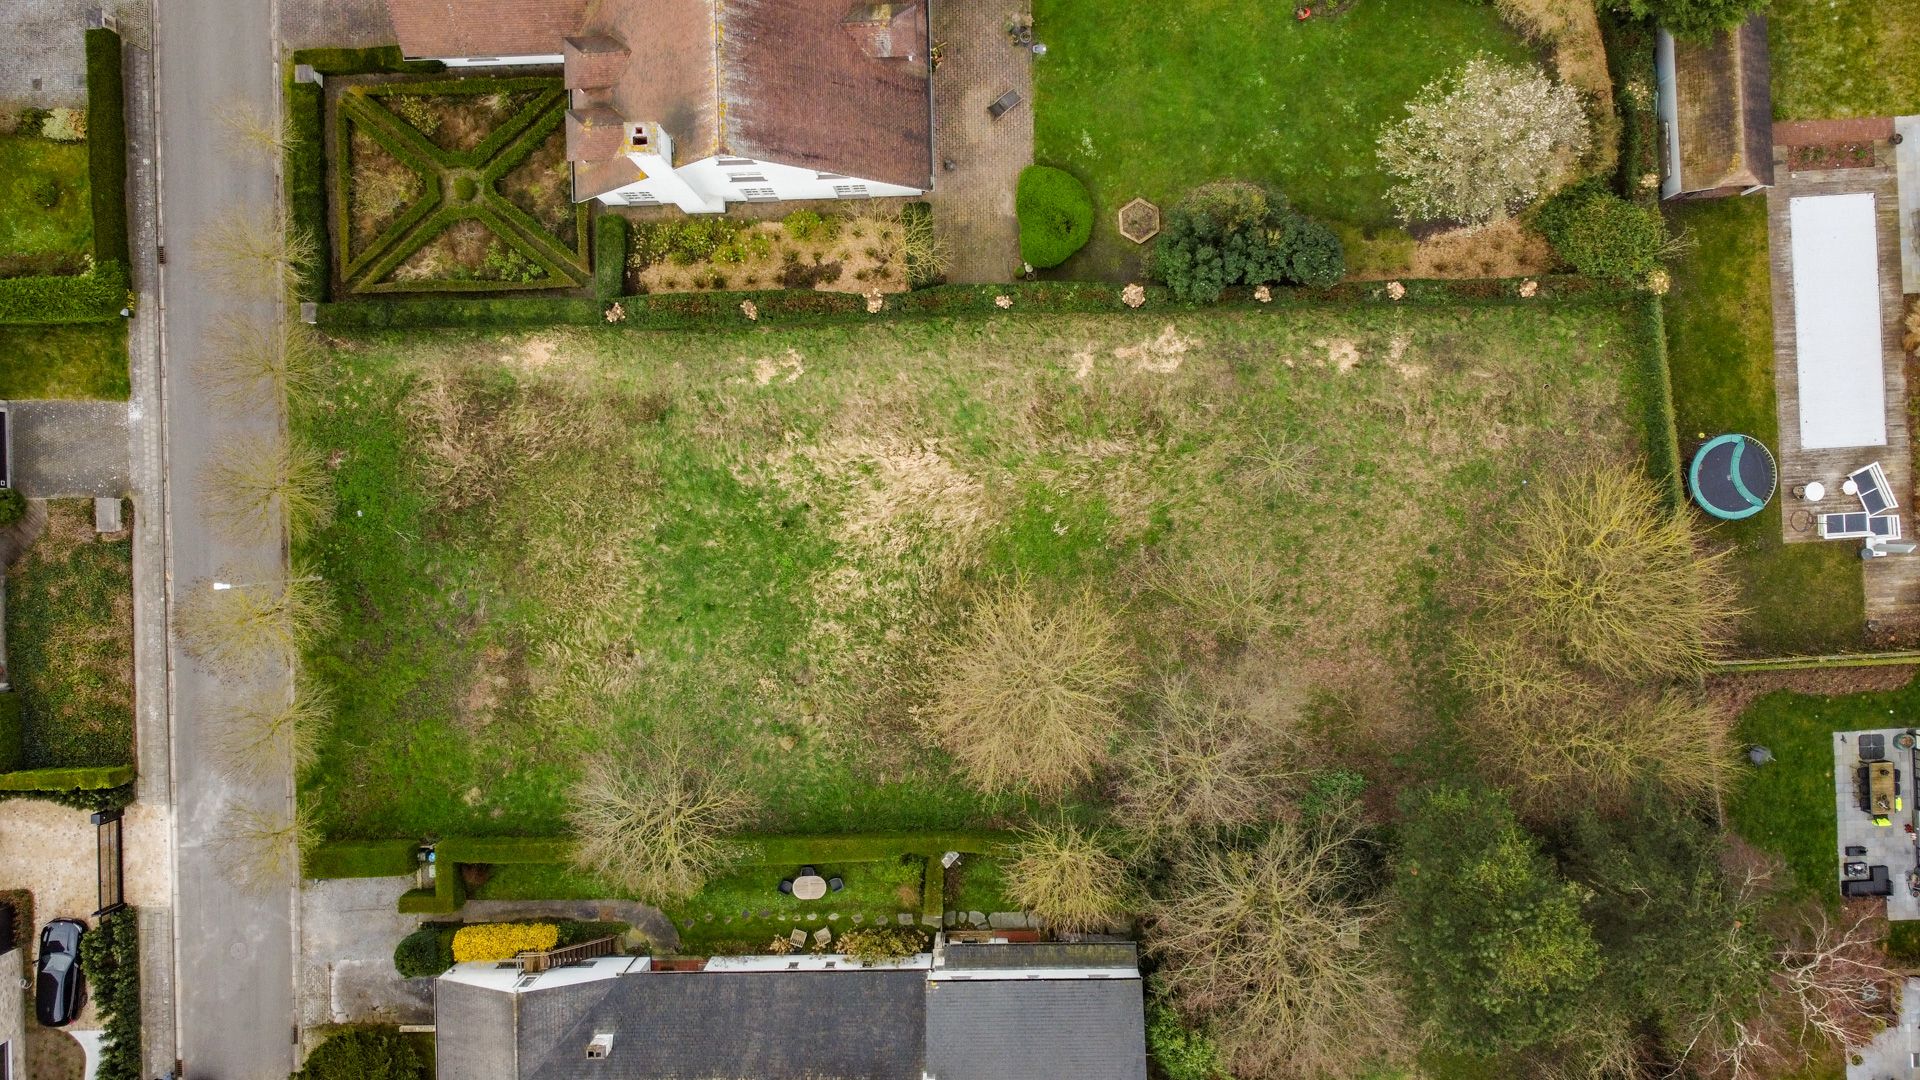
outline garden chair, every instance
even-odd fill
[[[827,885],[830,892],[838,892],[844,890],[844,882],[842,878],[836,876],[828,879]]]
[[[801,948],[805,946],[807,941],[807,936],[804,930],[796,928],[790,932],[789,939],[790,943],[796,948]]]
[[[808,876],[817,876],[817,870],[814,866],[808,865],[800,868],[799,876],[807,877]]]
[[[791,895],[793,890],[793,879],[790,878],[781,880],[778,887],[780,893],[787,895]]]
[[[816,946],[824,947],[831,941],[832,937],[830,929],[822,927],[812,935],[813,941]]]

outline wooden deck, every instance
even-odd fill
[[[1901,346],[1902,277],[1898,191],[1892,146],[1878,142],[1874,168],[1789,172],[1786,146],[1774,147],[1775,185],[1767,191],[1780,473],[1784,539],[1788,542],[1841,542],[1858,549],[1860,541],[1820,541],[1814,526],[1815,513],[1861,509],[1858,500],[1839,491],[1845,475],[1875,460],[1883,466],[1900,506],[1904,539],[1915,539],[1920,523],[1916,515],[1903,350]],[[1800,446],[1799,389],[1789,202],[1797,196],[1873,192],[1876,204],[1887,443],[1883,447],[1807,450]],[[1920,624],[1920,558],[1920,554],[1864,561],[1865,611],[1870,628]],[[1818,504],[1792,498],[1791,489],[1816,479],[1824,484],[1828,496]]]

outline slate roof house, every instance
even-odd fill
[[[594,199],[617,205],[675,205],[690,213],[721,213],[729,202],[918,195],[933,187],[929,0],[386,0],[405,56],[461,66],[560,64],[571,97],[565,130],[576,203]]]
[[[1657,108],[1661,129],[1662,197],[1666,199],[1712,197],[1753,192],[1773,184],[1773,150],[1767,22],[1765,16],[1754,16],[1741,26],[1704,41],[1681,41],[1660,30],[1656,45]]]
[[[435,988],[437,1077],[442,1080],[1139,1080],[1146,1079],[1142,985],[1133,944],[1024,943],[956,944],[939,940],[931,953],[869,967],[836,955],[715,957],[696,971],[655,969],[648,957],[606,957],[530,975],[510,964],[464,963],[440,977]]]

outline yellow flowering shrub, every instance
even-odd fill
[[[465,926],[456,931],[453,940],[453,953],[455,962],[507,960],[522,952],[552,949],[558,942],[558,927],[549,923],[517,924],[494,923]]]

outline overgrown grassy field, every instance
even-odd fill
[[[1673,264],[1673,289],[1667,299],[1666,312],[1677,428],[1684,458],[1705,439],[1730,431],[1751,434],[1778,452],[1766,208],[1763,200],[1747,198],[1692,202],[1670,211],[1674,226],[1692,239],[1695,246]],[[1763,512],[1743,521],[1710,523],[1708,535],[1734,549],[1731,564],[1750,614],[1740,621],[1739,646],[1748,653],[1774,655],[1844,651],[1861,647],[1865,621],[1862,576],[1854,544],[1786,543],[1781,539],[1784,498],[1778,494]],[[1821,604],[1806,604],[1807,596],[1821,596]]]
[[[91,499],[52,500],[46,531],[8,571],[6,617],[7,650],[12,682],[22,698],[27,768],[128,764],[133,761],[131,539],[103,542],[94,534]]]
[[[682,730],[762,797],[765,827],[816,832],[1006,824],[1023,816],[1017,800],[979,796],[920,735],[915,711],[938,664],[936,643],[981,589],[1018,577],[1039,591],[1093,588],[1121,617],[1144,669],[1140,690],[1178,670],[1253,702],[1310,690],[1365,763],[1385,760],[1381,726],[1406,731],[1430,704],[1414,687],[1452,589],[1469,580],[1490,528],[1536,474],[1642,450],[1639,423],[1646,409],[1638,309],[1599,302],[1447,308],[1360,306],[1102,316],[994,317],[683,334],[571,329],[507,335],[439,332],[345,340],[332,350],[332,383],[295,415],[296,431],[336,464],[338,522],[302,546],[333,589],[343,624],[309,659],[341,704],[304,793],[333,837],[557,832],[569,782],[587,756],[633,753],[637,735]]]
[[[1920,67],[1912,62],[1920,46],[1920,5],[1909,3],[1869,3],[1859,0],[1774,0],[1768,11],[1774,116],[1778,120],[1818,119],[1859,116],[1896,116],[1920,112]]]
[[[1192,186],[1224,178],[1272,182],[1308,214],[1354,226],[1383,227],[1393,220],[1375,148],[1378,130],[1403,116],[1403,105],[1429,82],[1481,54],[1514,61],[1531,59],[1531,51],[1489,5],[1459,0],[1367,0],[1340,17],[1295,21],[1292,5],[1229,0],[1113,6],[1090,0],[1035,0],[1035,34],[1050,50],[1034,63],[1035,159],[1068,170],[1089,184],[1096,210],[1093,241],[1061,270],[1064,278],[1108,277],[1130,273],[1145,250],[1118,236],[1116,209],[1140,195],[1168,209]]]
[[[27,326],[0,326],[0,398],[13,399],[53,398],[70,399],[126,400],[131,390],[124,322]]]
[[[42,272],[74,272],[83,267],[83,258],[91,250],[92,230],[87,169],[88,151],[85,142],[66,143],[35,137],[0,135],[0,277]],[[50,208],[44,200],[49,193],[54,197]]]

